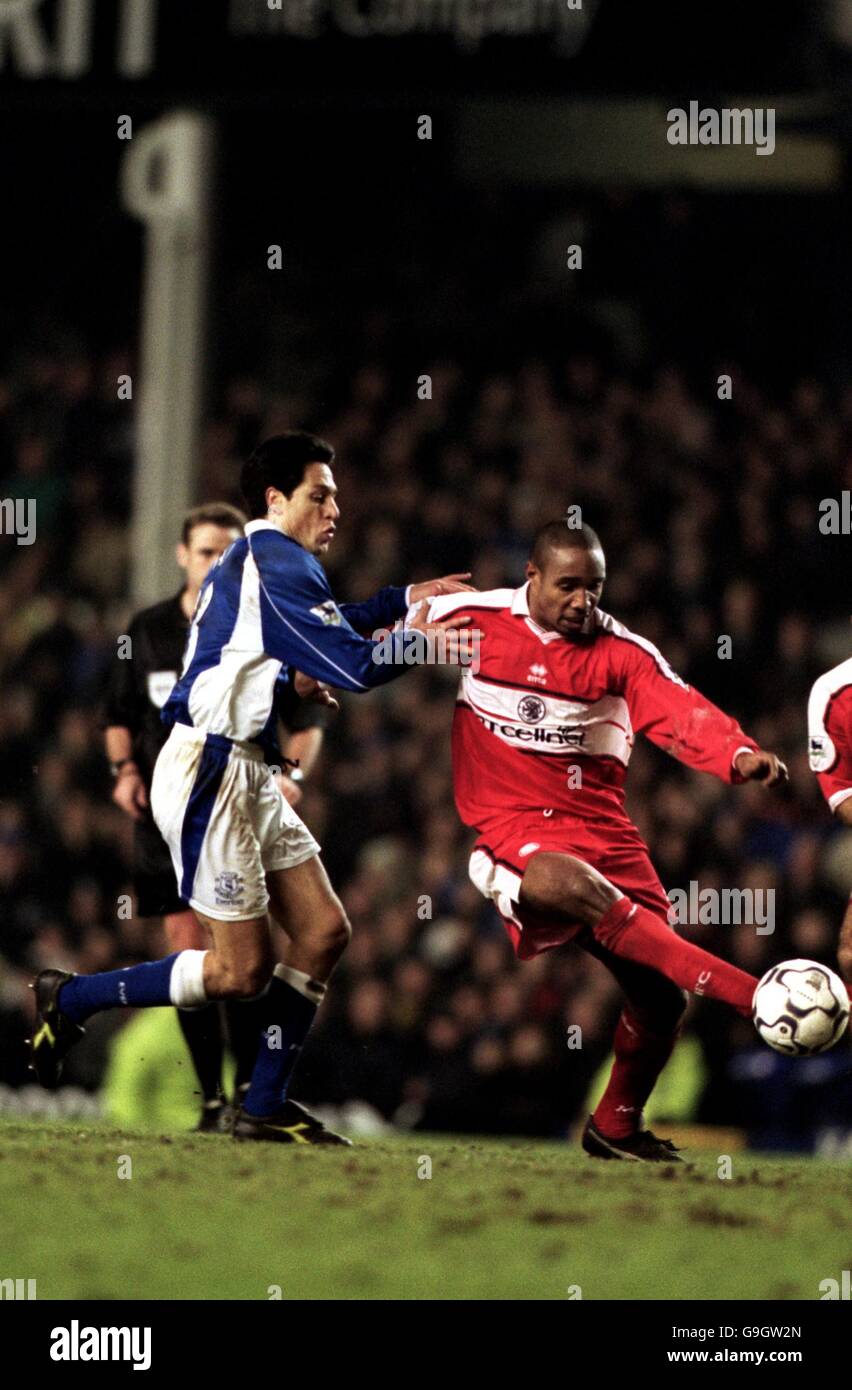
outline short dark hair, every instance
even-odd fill
[[[240,485],[252,519],[263,518],[267,513],[266,490],[274,486],[289,498],[303,480],[306,467],[312,463],[331,463],[334,457],[334,448],[316,435],[299,431],[288,431],[264,440],[255,450],[243,466]]]
[[[197,527],[204,524],[212,524],[228,529],[237,529],[242,535],[247,519],[245,514],[237,508],[225,502],[214,502],[195,507],[185,515],[182,526],[181,540],[184,545],[188,544],[192,531]]]
[[[597,549],[603,553],[603,547],[597,534],[592,527],[584,523],[578,528],[570,527],[565,520],[547,522],[534,535],[530,557],[531,561],[539,569],[544,569],[550,556],[554,550],[573,548],[590,550]]]

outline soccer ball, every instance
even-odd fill
[[[845,1032],[849,1020],[850,1006],[847,991],[841,979],[825,966],[809,960],[795,959],[775,965],[759,981],[752,1004],[752,1017],[760,1037],[776,1051],[793,1056],[813,1055],[830,1049]]]

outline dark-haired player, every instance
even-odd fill
[[[150,800],[157,825],[169,846],[180,892],[212,935],[212,948],[179,950],[163,960],[90,976],[43,970],[36,980],[37,1023],[31,1046],[32,1065],[42,1082],[55,1085],[63,1060],[91,1013],[121,1005],[198,1008],[215,999],[262,997],[263,1035],[249,1089],[235,1122],[234,1137],[292,1143],[345,1143],[287,1096],[292,1072],[332,970],[349,939],[349,924],[319,858],[319,845],[276,787],[263,754],[274,727],[276,688],[283,676],[301,693],[329,703],[328,684],[361,694],[404,673],[406,632],[398,632],[399,661],[376,659],[385,646],[359,635],[402,620],[409,602],[464,588],[459,575],[404,588],[387,587],[365,603],[337,606],[319,561],[333,538],[339,513],[329,444],[311,435],[293,431],[262,443],[244,466],[241,484],[252,520],[209,571],[195,608],[182,674],[163,711],[172,730],[154,768]],[[435,636],[447,660],[458,659],[466,618],[456,617],[431,625],[420,612],[408,628]],[[285,960],[273,961],[269,913],[289,936]]]
[[[847,659],[817,679],[810,692],[807,715],[809,762],[831,811],[844,825],[852,826],[852,659]],[[848,986],[852,986],[852,901],[851,897],[841,925],[837,959],[842,977]]]
[[[168,735],[160,713],[180,674],[191,618],[202,584],[212,565],[234,540],[242,536],[246,515],[226,503],[211,503],[192,509],[185,517],[175,556],[186,577],[179,593],[138,613],[128,626],[129,650],[125,658],[115,657],[103,709],[105,747],[115,781],[112,800],[134,820],[134,887],[139,918],[162,918],[167,944],[172,951],[203,948],[208,938],[190,906],[179,896],[170,854],[155,823],[149,806],[150,784],[156,759]],[[220,1129],[228,1117],[221,1087],[224,1041],[219,1005],[212,1003],[201,1009],[177,1009],[178,1020],[193,1063],[202,1100],[199,1130]],[[289,736],[282,756],[298,765],[280,782],[282,794],[294,805],[299,800],[301,783],[317,756],[328,711],[320,705],[299,699],[292,687],[282,682],[276,711]],[[238,1096],[247,1088],[256,1055],[258,1031],[251,1007],[234,1000],[226,1004],[228,1040],[236,1060],[235,1086]]]
[[[598,608],[605,577],[604,554],[595,531],[554,521],[537,534],[522,587],[432,600],[429,617],[468,616],[483,634],[478,672],[464,670],[455,713],[452,740],[455,800],[462,820],[480,833],[469,864],[472,881],[496,905],[522,960],[571,940],[604,962],[621,985],[627,999],[615,1036],[615,1062],[605,1095],[584,1129],[583,1146],[594,1157],[671,1162],[674,1147],[642,1128],[642,1110],[675,1042],[688,991],[724,1001],[748,1017],[757,980],[681,938],[669,926],[670,905],[644,843],[624,809],[624,784],[633,741],[639,732],[689,766],[734,783],[757,779],[773,786],[787,776],[777,756],[759,749],[736,722],[677,677],[656,648]]]

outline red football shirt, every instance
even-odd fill
[[[809,763],[812,771],[816,774],[822,791],[832,811],[852,795],[852,659],[848,659],[820,677],[813,685],[808,704]]]
[[[730,782],[742,781],[732,765],[738,751],[757,749],[735,721],[676,676],[656,647],[602,611],[594,610],[587,632],[574,641],[539,626],[529,615],[526,584],[520,588],[443,596],[430,601],[430,618],[464,613],[483,635],[478,672],[463,670],[453,724],[452,747],[455,800],[463,822],[482,831],[507,815],[550,808],[611,826],[629,822],[624,809],[624,781],[635,737],[639,732],[687,765]]]

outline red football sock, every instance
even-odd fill
[[[594,938],[616,955],[656,970],[690,993],[717,999],[728,1004],[746,1017],[750,1017],[752,999],[758,982],[756,978],[681,938],[668,924],[650,910],[621,897],[604,915],[593,929]]]
[[[607,1087],[594,1113],[594,1122],[603,1134],[612,1139],[627,1138],[641,1128],[643,1108],[672,1052],[679,1030],[679,1023],[669,1034],[655,1034],[642,1023],[627,1005],[620,1016],[614,1040],[615,1060]]]

